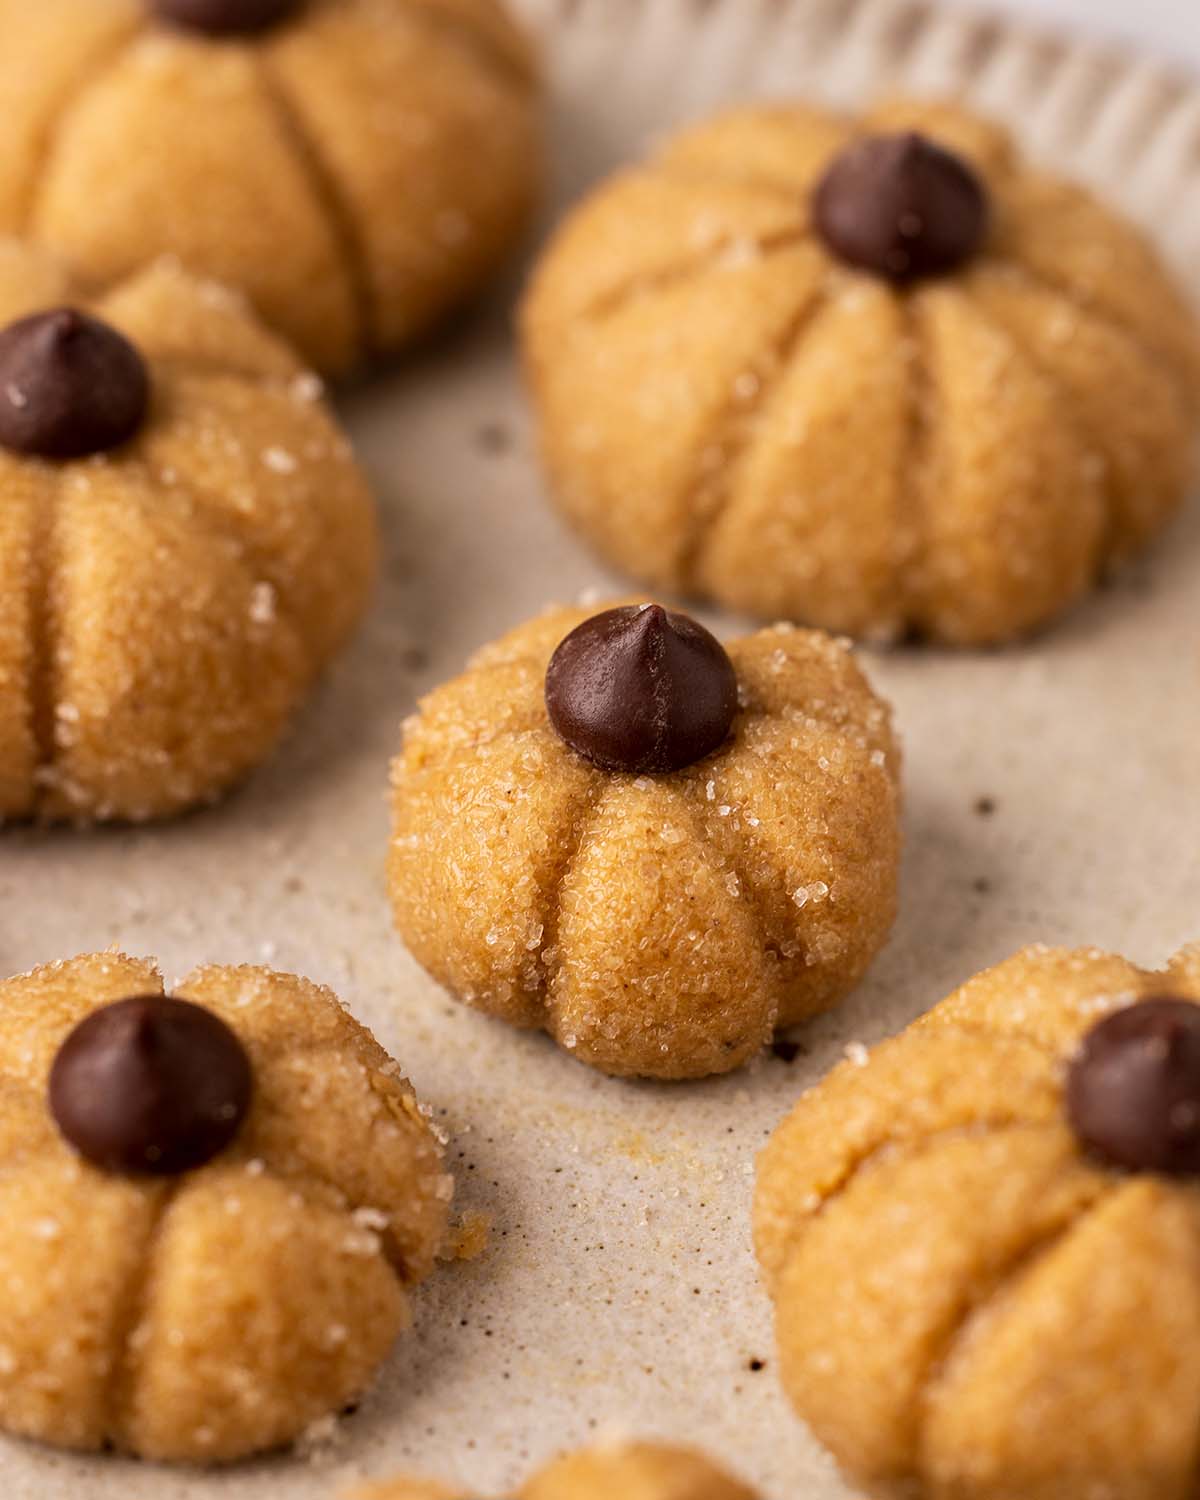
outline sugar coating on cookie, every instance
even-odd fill
[[[756,1500],[756,1493],[702,1455],[689,1449],[650,1443],[630,1443],[597,1447],[565,1458],[543,1469],[514,1494],[513,1500]],[[467,1500],[466,1492],[442,1485],[414,1480],[399,1479],[355,1492],[345,1500]]]
[[[518,1026],[544,1029],[576,1057],[611,1074],[686,1079],[734,1069],[753,1055],[775,1030],[835,1005],[859,980],[887,935],[894,916],[898,857],[898,757],[887,706],[873,692],[845,646],[822,634],[782,625],[727,644],[670,633],[700,626],[642,603],[599,613],[620,617],[597,635],[595,610],[554,608],[482,650],[461,675],[429,695],[409,723],[394,767],[389,885],[398,929],[418,961],[458,998]],[[707,748],[725,706],[721,657],[727,649],[733,695],[715,748]],[[673,770],[640,769],[664,754],[676,766],[682,746],[692,762]],[[570,694],[555,679],[565,653],[575,674]],[[658,670],[666,662],[689,691],[675,694]],[[590,652],[598,645],[617,654],[598,665]],[[629,756],[631,769],[614,768],[613,754]]]
[[[240,298],[162,261],[80,311],[79,290],[54,262],[14,241],[0,240],[0,819],[139,820],[165,816],[216,798],[269,756],[318,675],[348,639],[364,610],[374,581],[378,547],[373,500],[347,441],[324,402],[320,381],[254,319]],[[139,396],[130,358],[141,366],[147,389]]]
[[[1200,1401],[1200,948],[1186,949],[1159,973],[1096,950],[1032,949],[976,977],[897,1038],[840,1066],[799,1103],[760,1156],[755,1211],[756,1250],[775,1304],[782,1379],[798,1411],[858,1483],[874,1494],[914,1500],[1095,1500],[1173,1500],[1194,1486]]]
[[[1142,235],[1082,189],[1046,176],[1021,160],[1002,131],[954,106],[896,102],[851,119],[798,106],[746,107],[686,130],[599,188],[565,221],[536,270],[522,313],[523,344],[548,474],[559,506],[605,556],[649,585],[710,597],[739,610],[884,640],[909,632],[960,645],[1000,642],[1040,627],[1087,591],[1106,566],[1143,546],[1179,507],[1190,483],[1200,401],[1200,346],[1195,315]]]
[[[63,1107],[69,1093],[86,1115],[89,1098],[80,1074],[51,1101],[47,1087],[67,1039],[115,1002],[163,995],[163,981],[153,963],[112,952],[56,963],[0,984],[0,1152],[4,1160],[0,1254],[0,1427],[11,1433],[82,1451],[111,1446],[145,1458],[206,1463],[229,1461],[287,1444],[361,1395],[409,1319],[409,1291],[430,1272],[443,1234],[453,1185],[410,1086],[394,1063],[328,990],[301,979],[256,968],[201,968],[172,994],[245,1051],[250,1102],[221,1142],[210,1138],[202,1166],[169,1172],[93,1165],[77,1146],[96,1141],[96,1118],[82,1128]],[[146,1120],[127,1108],[119,1123],[126,1144]],[[156,1116],[178,1129],[179,1110],[160,1097]],[[140,1030],[132,1043],[154,1062],[154,1043]],[[76,1052],[70,1068],[95,1063]]]
[[[510,248],[527,220],[539,181],[539,83],[531,45],[497,0],[76,0],[0,0],[1,101],[7,145],[0,164],[0,230],[37,241],[59,256],[90,286],[108,287],[169,253],[196,271],[243,289],[263,317],[324,373],[342,372],[370,353],[398,348],[472,293]]]

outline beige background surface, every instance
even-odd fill
[[[416,695],[456,668],[468,652],[548,600],[617,587],[558,524],[540,495],[501,302],[413,363],[344,398],[344,410],[380,491],[390,548],[386,580],[368,629],[314,702],[282,756],[227,806],[162,829],[81,836],[8,829],[0,837],[0,971],[111,943],[162,957],[169,980],[200,960],[267,962],[330,982],[400,1058],[450,1133],[461,1207],[494,1214],[491,1248],[480,1261],[443,1271],[418,1298],[417,1327],[333,1447],[208,1477],[0,1444],[0,1486],[8,1500],[87,1495],[90,1500],[243,1500],[331,1495],[347,1478],[406,1467],[452,1475],[487,1493],[507,1486],[550,1451],[606,1432],[635,1431],[702,1440],[780,1499],[832,1500],[845,1493],[777,1393],[768,1314],[748,1253],[752,1155],[800,1089],[827,1069],[845,1046],[893,1031],[972,972],[1030,940],[1101,943],[1153,962],[1200,933],[1200,588],[1200,517],[1195,508],[1160,548],[1051,635],[1023,649],[988,655],[871,654],[867,666],[896,704],[907,753],[908,841],[902,917],[891,945],[854,1001],[804,1034],[805,1053],[789,1064],[769,1056],[745,1073],[702,1086],[636,1086],[595,1076],[539,1038],[519,1036],[451,1004],[423,979],[391,933],[383,892],[386,764]],[[1159,74],[884,0],[651,0],[522,0],[552,37],[558,200],[673,121],[745,92],[818,91],[848,100],[894,77],[934,89],[965,77],[975,97],[1021,123],[1040,154],[1103,182],[1152,223],[1200,284],[1200,99]]]
[[[1035,19],[1060,25],[1069,24],[1109,38],[1115,43],[1154,51],[1162,60],[1184,63],[1200,77],[1200,31],[1196,26],[1193,0],[1138,0],[1138,5],[1130,5],[1127,0],[988,0],[991,9],[998,12],[1016,12]],[[969,7],[973,0],[946,0],[956,6]]]

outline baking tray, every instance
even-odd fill
[[[503,1490],[560,1447],[630,1432],[703,1442],[778,1500],[833,1500],[848,1493],[785,1404],[777,1384],[769,1314],[748,1249],[753,1155],[799,1091],[824,1073],[848,1045],[891,1033],[967,976],[1029,941],[1101,944],[1153,963],[1200,934],[1200,517],[1195,506],[1154,551],[1035,644],[988,654],[864,653],[869,672],[895,704],[906,750],[906,855],[901,916],[891,944],[852,1000],[802,1033],[803,1050],[789,1063],[769,1053],[741,1074],[695,1086],[622,1083],[592,1073],[539,1037],[519,1034],[453,1004],[420,973],[392,932],[384,890],[387,764],[415,700],[483,643],[551,600],[621,589],[559,522],[542,497],[509,332],[515,277],[503,294],[420,356],[343,397],[342,409],[378,489],[386,527],[387,572],[369,624],[303,715],[282,754],[224,806],[158,829],[75,832],[0,831],[0,972],[111,944],[160,957],[169,980],[201,961],[267,963],[330,983],[399,1058],[449,1134],[460,1209],[492,1216],[489,1250],[443,1270],[416,1296],[416,1323],[357,1415],[305,1452],[209,1474],[63,1455],[22,1443],[0,1442],[0,1488],[8,1500],[189,1500],[332,1497],[355,1478],[405,1470],[444,1475],[487,1494]],[[894,0],[520,0],[546,44],[553,89],[554,208],[670,126],[737,97],[802,94],[848,104],[887,88],[958,93],[1013,122],[1036,155],[1101,187],[1149,226],[1200,294],[1200,86],[1153,65],[985,19]]]

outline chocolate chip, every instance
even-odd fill
[[[960,158],[918,134],[869,136],[853,142],[837,155],[817,186],[813,201],[814,224],[828,247],[843,261],[898,283],[953,271],[968,260],[979,248],[988,227],[987,195],[979,176]]]
[[[162,996],[143,996],[107,1005],[88,1016],[66,1039],[54,1060],[49,1079],[49,1107],[63,1135],[88,1161],[107,1170],[129,1174],[176,1175],[205,1164],[231,1144],[247,1114],[252,1091],[251,1066],[241,1043],[227,1025],[211,1012],[193,1003]]]
[[[152,13],[158,17],[179,26],[215,35],[246,34],[264,30],[281,22],[297,10],[303,0],[148,0]]]
[[[1067,1111],[1074,1130],[1087,1149],[1107,1163],[1121,1168],[1183,1176],[1200,1175],[1200,1005],[1174,998],[1156,996],[1111,1014],[1088,1033],[1071,1065],[1067,1080]]]
[[[0,445],[18,453],[63,460],[111,450],[128,440],[143,425],[149,402],[149,376],[140,354],[118,331],[100,320],[68,307],[24,317],[0,330]]]
[[[737,679],[730,659],[716,638],[690,617],[649,604],[613,609],[586,620],[562,641],[550,661],[545,680],[546,706],[555,729],[572,748],[602,769],[638,773],[673,771],[694,763],[716,749],[729,734],[737,706]]]

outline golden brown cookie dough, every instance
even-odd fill
[[[603,186],[569,217],[543,258],[523,307],[523,341],[548,473],[560,507],[607,558],[650,585],[715,599],[737,609],[884,640],[908,631],[958,645],[1000,642],[1041,626],[1086,592],[1107,565],[1146,544],[1183,500],[1190,477],[1200,395],[1200,344],[1195,318],[1143,236],[1080,188],[1046,177],[1018,157],[1003,132],[954,107],[900,102],[851,120],[798,106],[744,108],[688,130]],[[816,225],[817,188],[847,145],[882,134],[884,162],[840,171],[826,239]],[[899,251],[871,212],[886,201],[898,209]],[[925,275],[902,237],[927,229]]]
[[[694,1451],[654,1444],[636,1443],[592,1449],[563,1459],[545,1468],[516,1493],[512,1500],[756,1500],[756,1493]],[[435,1484],[403,1479],[355,1492],[348,1500],[467,1500],[464,1491]]]
[[[252,1076],[249,1111],[230,1145],[196,1169],[169,1176],[91,1166],[55,1125],[67,1117],[56,1054],[73,1029],[114,1001],[163,994],[155,964],[111,952],[50,965],[0,984],[5,1023],[0,1036],[0,1198],[4,1227],[0,1252],[0,1428],[76,1450],[114,1447],[152,1459],[219,1462],[284,1445],[361,1394],[409,1320],[409,1290],[429,1273],[443,1233],[453,1183],[442,1171],[441,1153],[408,1084],[393,1062],[329,991],[299,978],[250,967],[199,969],[172,992],[227,1024],[247,1055]],[[102,1134],[105,1068],[119,1065],[115,1128],[129,1146],[131,1100],[144,1097],[136,1071],[171,1057],[169,1040],[142,1030],[126,1054],[90,1059],[93,1084],[75,1088],[76,1114],[93,1112],[72,1138],[95,1150]],[[160,1116],[179,1089],[153,1101]],[[59,1090],[47,1097],[52,1068]]]
[[[162,18],[157,12],[264,10],[260,0],[41,0],[0,0],[0,109],[7,129],[0,169],[0,230],[35,239],[59,255],[90,287],[108,288],[164,253],[246,292],[264,317],[326,373],[342,372],[367,354],[401,347],[474,290],[509,249],[526,221],[539,181],[538,81],[530,46],[497,0],[305,0],[267,8],[286,13],[261,29],[214,34]]]
[[[760,1157],[755,1222],[758,1255],[775,1302],[783,1381],[798,1411],[871,1495],[928,1500],[1175,1500],[1194,1493],[1200,1426],[1200,952],[1194,946],[1157,974],[1100,951],[1033,948],[975,978],[897,1038],[843,1064],[797,1105]]]
[[[398,928],[417,960],[458,998],[518,1026],[544,1029],[578,1058],[608,1073],[678,1079],[729,1071],[753,1056],[775,1030],[833,1006],[859,981],[889,931],[894,916],[898,855],[898,758],[887,705],[875,695],[845,647],[822,634],[781,625],[729,643],[732,730],[713,751],[674,772],[604,770],[566,743],[549,719],[544,685],[548,664],[567,634],[603,612],[559,607],[525,624],[477,654],[464,674],[430,694],[410,721],[393,772],[393,830],[388,879]],[[671,621],[685,619],[646,604],[621,610],[624,616]],[[625,708],[640,696],[633,680],[623,683]],[[690,682],[689,705],[703,698],[703,683]],[[704,651],[724,652],[710,636]]]
[[[147,369],[150,407],[131,439],[111,451],[70,459],[48,459],[0,445],[0,819],[138,820],[164,816],[218,796],[268,757],[318,674],[347,640],[366,605],[376,569],[376,524],[371,496],[346,440],[321,399],[320,382],[250,316],[240,299],[162,263],[108,293],[90,309],[135,346]],[[53,261],[0,238],[0,325],[74,300],[75,288]],[[43,388],[26,366],[0,390],[0,433],[54,404],[55,381]]]

